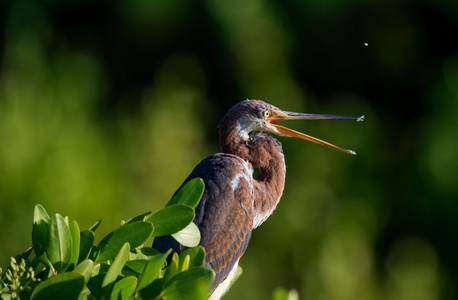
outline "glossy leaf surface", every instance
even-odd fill
[[[100,253],[96,261],[104,261],[112,258],[117,254],[124,243],[128,242],[132,249],[137,247],[143,244],[151,235],[153,231],[153,227],[151,223],[147,222],[134,222],[117,229],[106,236],[100,243],[98,247]]]
[[[194,247],[198,245],[200,241],[201,237],[200,232],[197,226],[192,222],[191,222],[183,229],[177,232],[172,234],[172,237],[184,246],[189,247]]]
[[[85,231],[80,232],[80,245],[78,263],[88,258],[92,247],[94,242],[95,237],[94,232],[89,230],[85,230]]]
[[[76,266],[74,271],[83,274],[85,283],[87,283],[89,280],[92,274],[92,272],[94,265],[92,260],[87,259],[87,260],[82,261],[81,263]]]
[[[171,251],[169,251],[166,253],[157,255],[148,260],[148,262],[142,271],[142,272],[139,277],[138,285],[137,290],[140,290],[151,284],[154,280],[159,278],[160,272],[163,267],[164,267],[165,263],[166,260]]]
[[[194,268],[189,270],[179,273],[170,280],[165,286],[162,293],[163,299],[167,300],[190,299],[208,299],[208,290],[215,276],[213,271],[209,269],[203,268]]]
[[[184,205],[172,205],[164,208],[154,214],[147,219],[147,221],[152,223],[155,229],[154,236],[160,236],[169,235],[177,232],[183,229],[193,221],[194,217],[194,211],[191,207]]]
[[[52,216],[51,221],[49,225],[49,230],[47,251],[48,257],[50,261],[54,267],[58,272],[62,271],[69,262],[72,256],[72,241],[70,231],[64,218],[60,214],[56,214]]]
[[[199,246],[187,249],[181,253],[180,253],[179,257],[180,263],[184,258],[185,256],[189,255],[190,259],[189,264],[189,268],[199,267],[203,267],[203,266],[205,259],[205,251],[203,247]]]
[[[84,286],[84,277],[81,273],[72,271],[73,272],[67,272],[53,276],[39,284],[34,290],[31,297],[31,300],[44,300],[77,299]]]
[[[75,222],[74,220],[69,223],[69,227],[71,239],[72,240],[71,259],[69,262],[68,266],[72,266],[70,265],[76,266],[78,262],[80,249],[80,234],[79,227],[76,221]]]
[[[195,209],[197,206],[203,194],[205,186],[204,181],[200,178],[194,178],[181,187],[179,191],[169,201],[166,206],[177,204],[187,205]]]
[[[124,300],[128,299],[128,297],[132,295],[137,285],[137,278],[132,276],[131,276],[124,278],[114,284],[114,286],[110,296],[110,299],[115,300]]]
[[[120,274],[129,256],[130,247],[129,243],[125,243],[121,248],[119,252],[108,270],[102,283],[102,288],[103,288],[115,281]]]

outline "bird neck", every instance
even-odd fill
[[[250,143],[255,150],[257,158],[252,162],[253,166],[259,168],[258,177],[253,180],[254,215],[253,229],[262,224],[273,212],[280,200],[284,189],[286,169],[284,157],[280,142],[268,134],[260,134],[252,137]]]
[[[283,192],[285,180],[286,167],[283,153],[280,142],[268,134],[260,133],[254,133],[247,137],[236,130],[222,132],[220,127],[220,142],[223,152],[230,154],[236,155],[240,157],[251,164],[253,168],[259,168],[258,177],[253,180],[253,197],[254,217],[253,228],[255,228],[264,222],[276,207]]]

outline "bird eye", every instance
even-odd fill
[[[264,117],[266,118],[270,116],[270,112],[268,111],[264,111],[263,114]]]

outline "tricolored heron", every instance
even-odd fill
[[[223,118],[219,125],[220,143],[223,153],[214,154],[201,161],[183,183],[200,176],[205,182],[205,189],[201,200],[196,209],[196,216],[194,222],[201,231],[200,245],[206,249],[205,266],[214,270],[216,276],[211,288],[211,299],[219,299],[235,275],[239,260],[245,251],[251,238],[252,230],[262,224],[273,212],[280,200],[284,188],[286,167],[281,143],[269,134],[299,138],[332,148],[346,153],[355,154],[353,150],[347,150],[308,135],[277,125],[279,121],[305,119],[342,119],[362,121],[364,116],[358,118],[342,116],[307,114],[283,111],[278,108],[263,101],[255,100],[245,100],[232,107]],[[178,253],[186,249],[170,236],[154,238],[153,247],[163,253],[171,248]],[[258,168],[258,177],[253,179],[253,168]]]

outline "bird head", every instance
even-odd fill
[[[365,116],[354,117],[331,115],[301,113],[285,111],[263,101],[257,100],[245,100],[240,102],[230,109],[221,122],[220,126],[232,120],[236,120],[236,128],[242,139],[248,140],[251,132],[264,132],[274,134],[281,136],[285,136],[297,138],[309,141],[350,154],[357,154],[352,150],[345,149],[306,134],[281,126],[276,123],[289,120],[310,120],[337,119],[363,121]]]

